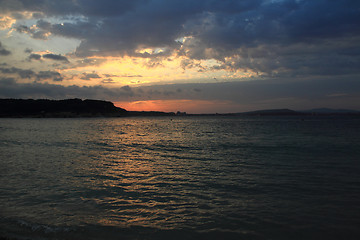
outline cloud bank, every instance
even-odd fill
[[[164,0],[149,0],[119,1],[110,0],[98,1],[94,0],[62,1],[40,0],[16,0],[14,1],[0,1],[0,5],[2,13],[25,11],[34,12],[34,18],[41,13],[42,18],[38,19],[34,26],[17,25],[17,31],[27,33],[34,38],[44,38],[51,35],[78,39],[82,40],[75,52],[78,57],[101,56],[134,56],[148,58],[163,58],[175,54],[191,59],[215,59],[222,62],[215,68],[233,70],[241,69],[274,76],[279,74],[296,75],[319,74],[340,74],[359,71],[360,35],[360,2],[355,0],[316,0],[282,0],[278,1],[258,0],[233,1],[229,0],[201,0],[197,1],[183,0],[168,1]],[[56,60],[68,61],[64,56],[50,55],[44,56]],[[47,20],[50,16],[65,20],[61,23],[55,23]],[[147,51],[142,49],[152,49]]]
[[[360,82],[352,79],[343,79],[341,82],[336,79],[305,80],[292,82],[285,82],[277,80],[217,83],[196,83],[182,84],[160,85],[141,87],[134,87],[126,86],[118,88],[109,88],[98,85],[90,87],[86,86],[80,87],[75,85],[67,86],[39,82],[23,83],[19,83],[13,78],[0,78],[0,98],[48,98],[53,99],[76,98],[83,98],[100,99],[114,101],[129,101],[172,100],[189,100],[210,102],[215,101],[241,106],[233,111],[239,111],[270,108],[291,108],[300,110],[326,106],[335,108],[348,107],[346,108],[358,109],[358,102],[360,102]],[[229,110],[222,107],[217,110],[215,105],[212,112],[229,112]],[[53,73],[43,73],[45,77],[58,77]]]
[[[62,96],[105,98],[115,101],[136,101],[156,99],[167,100],[185,99],[230,101],[249,105],[260,104],[290,103],[295,106],[306,105],[311,102],[335,104],[336,102],[352,106],[353,101],[358,100],[360,73],[360,1],[356,0],[199,0],[102,0],[65,0],[61,1],[43,0],[0,0],[0,30],[8,29],[9,33],[20,35],[37,42],[36,46],[53,39],[71,39],[78,42],[75,48],[65,54],[45,49],[35,52],[26,47],[23,60],[33,66],[44,63],[49,69],[41,68],[35,69],[9,65],[0,67],[2,83],[8,92],[1,90],[2,96],[31,96],[57,97]],[[150,79],[146,71],[130,71],[134,65],[129,67],[131,61],[148,69],[166,68],[167,63],[176,62],[178,66],[170,65],[180,73],[204,74],[196,79],[189,77],[188,84],[177,84],[136,87],[128,86],[119,87],[119,82],[125,85],[133,83],[129,79],[134,79],[133,84],[140,84],[139,78],[149,85],[158,79]],[[64,81],[63,70],[82,82],[95,83],[86,87],[61,85]],[[97,67],[109,60],[126,62],[124,70],[112,66],[107,73]],[[10,58],[16,55],[7,41],[4,47],[0,41],[0,56]],[[60,44],[53,49],[63,49]],[[213,83],[219,78],[223,83]],[[245,79],[252,81],[239,83]]]

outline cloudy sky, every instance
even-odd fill
[[[109,100],[129,110],[187,111],[192,113],[233,112],[274,108],[289,108],[297,110],[322,107],[360,109],[360,0],[115,0],[0,0],[0,98],[47,98],[51,99],[82,98]]]

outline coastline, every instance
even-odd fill
[[[95,100],[85,99],[87,100],[75,99],[56,100],[40,99],[36,100],[30,99],[0,99],[0,118],[97,118],[120,117],[126,117],[149,116],[153,117],[158,116],[169,116],[173,117],[184,116],[301,116],[360,116],[360,111],[341,109],[328,109],[326,108],[301,111],[297,111],[289,109],[269,109],[246,112],[230,113],[218,113],[196,114],[188,114],[185,112],[180,112],[142,111],[128,111],[125,109],[117,107],[111,102],[102,100]]]

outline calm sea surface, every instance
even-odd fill
[[[136,117],[132,118],[76,119],[0,119],[0,236],[23,239],[260,239],[360,239],[360,119],[344,117],[251,117],[165,117],[151,118]]]

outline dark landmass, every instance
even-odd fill
[[[115,107],[113,103],[107,101],[95,100],[68,99],[66,100],[52,100],[42,99],[38,100],[28,99],[27,100],[21,99],[0,99],[0,117],[35,117],[41,118],[58,117],[60,118],[67,117],[117,117],[126,116],[127,112],[125,109]]]
[[[0,117],[31,118],[63,118],[86,117],[125,117],[148,116],[308,116],[319,115],[323,116],[334,115],[352,115],[360,116],[360,111],[349,110],[345,109],[334,109],[324,108],[300,111],[296,111],[288,109],[276,109],[262,110],[238,113],[217,114],[187,114],[184,112],[179,112],[175,113],[171,112],[147,111],[128,111],[122,108],[116,107],[112,102],[99,100],[85,100],[77,99],[55,100],[41,99],[37,100],[29,99],[0,99]]]
[[[347,109],[339,109],[321,108],[316,108],[318,109],[305,110],[301,112],[308,113],[326,114],[359,114],[360,112],[360,111],[351,110]]]
[[[360,116],[360,111],[351,110],[343,109],[336,109],[323,108],[319,109],[316,109],[300,111],[296,111],[288,109],[278,109],[262,110],[247,112],[241,113],[237,113],[234,115],[241,116],[314,116],[319,115],[323,116],[336,115],[356,115]]]
[[[169,113],[153,111],[146,112],[128,111],[122,108],[116,107],[112,102],[99,100],[86,100],[76,99],[56,100],[40,99],[36,100],[32,99],[0,99],[0,117],[25,118],[66,118],[89,117],[119,117],[142,116],[174,116],[176,113]]]
[[[240,113],[239,114],[250,116],[259,116],[259,115],[263,116],[270,115],[268,116],[286,115],[290,116],[291,115],[304,115],[304,113],[295,111],[294,110],[286,109],[270,109],[268,110],[260,110],[248,112]]]
[[[300,111],[296,111],[288,109],[270,109],[253,111],[236,113],[210,114],[188,114],[186,115],[197,116],[332,116],[341,115],[348,116],[346,115],[353,116],[360,116],[360,111],[351,110],[343,109],[336,109],[323,108],[319,109],[316,109]]]

